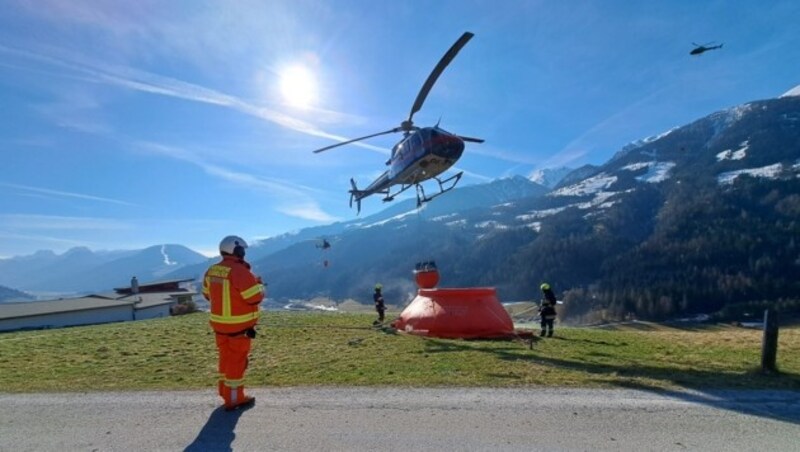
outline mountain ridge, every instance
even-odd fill
[[[172,267],[178,267],[206,261],[206,257],[181,245],[164,244],[151,246],[141,250],[102,251],[94,252],[86,247],[74,247],[59,255],[49,251],[38,251],[34,254],[0,260],[0,284],[34,293],[53,293],[76,294],[107,290],[115,287],[129,284],[131,277],[136,276],[141,281],[161,279],[172,271]]]
[[[709,312],[730,304],[754,300],[763,295],[771,300],[795,296],[800,290],[792,272],[800,265],[800,220],[800,96],[784,97],[750,102],[713,113],[658,135],[628,144],[602,165],[587,165],[567,172],[549,189],[522,176],[458,188],[417,210],[413,200],[403,200],[374,215],[295,231],[252,243],[247,259],[269,284],[271,296],[288,299],[321,296],[370,302],[371,286],[380,281],[391,304],[402,304],[415,294],[412,273],[415,262],[437,260],[444,287],[495,286],[502,300],[536,300],[539,282],[548,281],[564,298],[563,315],[589,320],[599,315],[620,318],[632,313],[649,318],[662,318],[679,313]],[[205,259],[164,274],[168,278],[200,277],[211,260]],[[314,245],[324,236],[332,247],[324,251]],[[86,252],[78,249],[72,254],[85,258]]]

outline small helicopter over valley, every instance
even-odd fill
[[[717,49],[721,49],[724,43],[714,46],[713,42],[702,45],[697,44],[693,42],[692,44],[696,47],[690,51],[690,55],[699,55],[707,51]]]
[[[440,180],[439,175],[451,167],[462,155],[466,142],[483,143],[483,139],[468,137],[454,134],[440,128],[438,123],[431,127],[416,127],[412,120],[414,114],[420,110],[429,92],[443,71],[473,36],[473,33],[465,32],[451,47],[440,60],[423,85],[411,109],[409,116],[398,127],[324,147],[312,152],[317,153],[355,142],[391,133],[403,132],[403,138],[392,147],[391,156],[386,165],[390,167],[367,187],[363,190],[357,188],[355,181],[351,177],[350,207],[355,200],[359,213],[362,199],[374,194],[382,194],[384,202],[392,201],[396,196],[412,187],[416,187],[417,207],[454,188],[464,172]],[[432,178],[437,180],[439,191],[432,195],[426,195],[421,183]],[[392,187],[400,185],[393,193]]]

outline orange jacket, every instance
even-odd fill
[[[239,333],[252,327],[257,323],[260,314],[259,303],[264,299],[264,287],[261,282],[250,270],[249,264],[234,256],[223,256],[223,260],[209,268],[205,274],[203,285],[203,295],[211,304],[210,323],[215,332],[227,334]]]

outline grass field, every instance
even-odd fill
[[[524,341],[450,340],[417,337],[369,327],[375,315],[364,313],[306,313],[268,312],[262,319],[258,338],[254,341],[247,381],[250,386],[362,385],[371,386],[487,386],[492,387],[535,386],[583,387],[800,389],[800,327],[781,328],[778,353],[779,374],[765,375],[760,374],[761,331],[721,325],[679,329],[644,323],[610,328],[556,328],[556,337],[534,341],[532,348]],[[83,327],[0,334],[0,391],[13,392],[179,389],[211,388],[216,382],[216,352],[213,335],[207,324],[207,314],[200,313],[179,317]]]

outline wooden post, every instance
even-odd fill
[[[767,373],[776,371],[776,361],[778,341],[778,319],[777,312],[772,309],[766,309],[764,315],[764,325],[762,347],[762,372]]]

